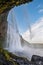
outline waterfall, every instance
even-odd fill
[[[10,14],[11,20],[9,21],[8,19],[8,23],[7,36],[7,42],[6,49],[7,47],[8,51],[13,52],[22,52],[23,50],[22,46],[21,45],[20,37],[17,26],[15,17],[14,16],[12,12],[12,10]]]

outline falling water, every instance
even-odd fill
[[[31,59],[32,55],[38,55],[43,56],[43,47],[42,47],[43,45],[41,45],[42,49],[41,47],[40,49],[40,45],[33,45],[35,44],[32,45],[27,42],[28,41],[22,40],[23,47],[22,47],[20,39],[20,37],[17,26],[16,21],[16,20],[13,13],[12,14],[12,10],[10,14],[11,14],[10,17],[12,18],[8,18],[11,20],[9,21],[8,19],[8,23],[7,36],[7,43],[6,47],[8,51],[15,53],[16,51],[18,54],[18,51],[20,56],[23,56],[29,59]],[[31,31],[31,27],[29,27],[30,29],[30,33],[33,33]],[[26,12],[25,17],[27,14]],[[29,35],[31,36],[31,34]],[[38,46],[39,48],[37,48]],[[27,18],[28,18],[28,17],[27,16]],[[29,24],[30,24],[30,23],[29,22]],[[31,38],[32,38],[33,37],[31,37]],[[21,52],[21,55],[20,54]]]
[[[11,52],[19,52],[23,51],[23,49],[21,45],[20,37],[17,26],[15,17],[14,16],[12,12],[11,13],[10,17],[11,15],[11,21],[8,21],[8,25],[7,34],[7,47],[6,48]]]

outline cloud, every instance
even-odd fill
[[[43,43],[43,17],[40,17],[42,18],[38,18],[40,19],[35,22],[37,23],[35,23],[31,26],[31,30],[32,34],[31,35],[32,35],[32,39],[30,39],[30,34],[29,29],[25,32],[22,36],[25,40],[31,43]]]
[[[43,11],[43,9],[41,9],[37,12],[42,13]]]

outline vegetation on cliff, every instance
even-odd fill
[[[3,12],[7,11],[14,7],[15,6],[16,6],[27,3],[33,1],[31,0],[0,0],[0,14]]]

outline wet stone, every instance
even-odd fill
[[[33,55],[31,59],[31,62],[33,62],[37,65],[43,65],[43,57],[35,55]]]

